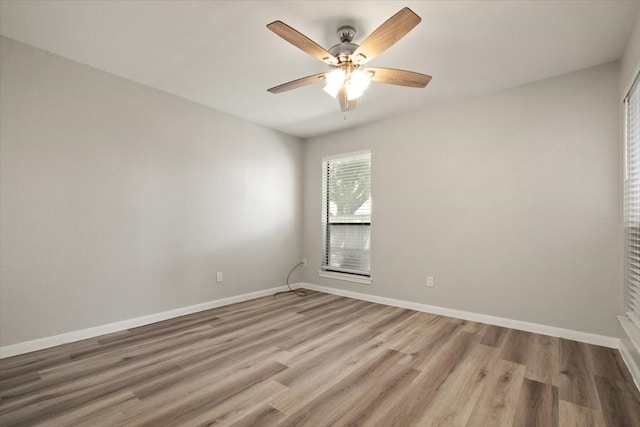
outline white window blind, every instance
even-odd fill
[[[330,159],[323,161],[322,217],[323,235],[322,260],[321,264],[322,270],[370,277],[370,239],[371,217],[371,152],[366,152]]]
[[[626,289],[626,304],[628,317],[640,328],[640,87],[639,78],[637,77],[625,101],[625,210],[626,256],[626,269],[625,273]]]

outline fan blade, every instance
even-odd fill
[[[295,46],[318,59],[328,64],[334,65],[338,63],[338,61],[335,57],[322,47],[301,33],[281,21],[275,21],[267,25],[267,28]]]
[[[341,110],[343,112],[351,111],[355,110],[356,106],[356,101],[355,99],[351,100],[348,100],[346,90],[343,86],[339,91],[337,97],[339,101]]]
[[[362,71],[371,75],[371,80],[378,82],[389,84],[409,87],[424,88],[429,83],[432,78],[431,76],[419,73],[404,70],[385,68],[366,68]]]
[[[314,75],[309,76],[285,83],[275,87],[268,89],[268,91],[275,94],[283,92],[301,87],[312,84],[325,79],[326,77],[326,73],[319,73]]]
[[[410,9],[405,7],[394,15],[372,32],[356,50],[352,56],[357,64],[364,64],[377,56],[386,50],[402,38],[414,28],[422,19]]]

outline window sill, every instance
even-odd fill
[[[346,281],[371,285],[372,281],[370,277],[359,276],[350,274],[334,272],[323,271],[319,271],[319,276],[325,278]]]

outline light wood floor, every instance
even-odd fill
[[[370,425],[383,426],[589,426],[612,425],[632,427],[640,425],[640,397],[617,351],[572,341],[365,302],[311,291],[305,299],[290,295],[266,297],[0,361],[0,425],[172,426],[181,425],[284,426]]]

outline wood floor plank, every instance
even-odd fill
[[[514,421],[513,425],[525,427],[558,427],[559,417],[559,406],[558,389],[554,386],[525,378],[522,383]]]
[[[337,359],[331,368],[332,377],[331,381],[327,381],[326,370],[316,370],[312,372],[304,372],[300,380],[296,381],[295,386],[291,388],[286,392],[279,393],[270,400],[271,405],[282,412],[290,415],[298,410],[307,403],[316,398],[336,383],[340,381],[361,367],[382,354],[388,350],[379,342],[364,343],[364,344],[345,357]]]
[[[199,384],[193,387],[189,387],[186,394],[181,393],[176,395],[172,400],[162,400],[162,405],[153,405],[153,410],[138,411],[127,423],[142,426],[154,427],[160,425],[177,425],[188,422],[228,400],[270,378],[274,375],[286,369],[287,367],[276,362],[266,362],[251,370],[248,374],[216,384]],[[190,397],[194,392],[196,396]]]
[[[392,327],[388,327],[383,330],[380,336],[383,341],[387,342],[393,342],[393,340],[403,336],[411,331],[415,328],[420,326],[423,319],[418,312],[412,311],[411,315],[399,322],[395,323]]]
[[[144,400],[156,395],[165,395],[165,389],[170,388],[176,390],[180,390],[183,385],[192,383],[194,380],[209,381],[219,381],[233,376],[236,372],[245,369],[249,369],[254,366],[259,364],[262,360],[269,360],[271,355],[275,354],[279,351],[274,347],[261,348],[259,352],[238,350],[236,353],[229,354],[225,353],[221,354],[217,354],[209,359],[205,359],[193,364],[183,365],[180,371],[171,372],[159,377],[132,386],[131,389],[135,395]]]
[[[640,425],[640,400],[638,400],[637,394],[626,381],[619,380],[598,376],[594,376],[602,413],[606,426],[627,426]]]
[[[429,360],[423,367],[419,363],[417,366],[407,365],[421,371],[421,373],[406,390],[408,398],[397,402],[393,407],[388,408],[385,414],[379,416],[380,425],[391,426],[397,426],[414,425],[426,412],[443,384],[452,377],[452,373],[457,369],[461,369],[462,364],[476,343],[472,334],[458,331],[460,325],[450,324],[455,332]]]
[[[121,348],[115,355],[111,346],[102,357],[93,357],[63,364],[56,368],[40,372],[42,379],[39,383],[26,385],[2,392],[2,401],[6,403],[17,399],[26,398],[30,395],[55,392],[57,387],[72,380],[82,383],[87,381],[91,382],[96,377],[100,378],[101,375],[128,369],[133,365],[157,363],[165,361],[172,363],[177,360],[181,360],[178,355],[187,350],[192,358],[202,353],[211,354],[211,348],[205,345],[202,349],[196,350],[197,343],[212,335],[205,327],[206,333],[202,334],[202,328],[197,326],[191,333],[190,342],[196,341],[196,344],[190,345],[180,338],[188,332],[180,332],[170,336],[164,340],[156,340],[152,343]]]
[[[525,367],[520,364],[511,362],[504,360],[497,360],[496,367],[489,375],[490,377],[487,381],[485,391],[478,400],[472,412],[466,425],[467,427],[500,426],[512,426],[519,397],[519,393],[524,379]]]
[[[311,354],[310,358],[301,360],[296,358],[291,361],[290,365],[295,365],[277,377],[276,380],[282,384],[291,387],[295,386],[305,376],[312,376],[316,374],[325,372],[327,368],[333,364],[336,359],[340,359],[344,357],[349,357],[350,353],[345,353],[354,346],[369,345],[372,338],[378,333],[375,331],[367,330],[354,336],[345,336],[343,341],[339,341],[331,345],[328,345]]]
[[[477,322],[469,321],[465,320],[460,324],[462,328],[461,330],[467,332],[475,334],[479,334],[482,335],[487,327],[488,325]]]
[[[354,318],[360,319],[365,316],[376,308],[366,304],[351,304],[353,305],[343,307],[327,315],[320,318],[313,324],[305,324],[303,327],[304,331],[300,330],[300,326],[291,332],[285,342],[279,345],[279,349],[290,351],[300,351],[300,347],[308,347],[315,339],[320,338],[334,334],[340,334],[346,328],[350,327]],[[332,322],[321,322],[327,317],[331,317]]]
[[[47,418],[45,424],[49,427],[65,427],[73,425],[89,425],[93,426],[102,425],[108,425],[113,422],[110,418],[113,413],[127,410],[136,407],[140,404],[140,400],[130,392],[125,392],[121,393],[115,393],[92,401],[74,411],[67,412],[59,416],[53,415]]]
[[[395,307],[391,307],[388,315],[382,315],[379,319],[368,326],[371,329],[377,330],[381,332],[392,328],[398,324],[402,322],[413,315],[415,311]]]
[[[340,381],[325,392],[285,419],[281,426],[297,426],[303,423],[307,425],[332,425],[337,423],[343,414],[349,410],[355,402],[350,397],[357,396],[378,378],[390,370],[403,355],[395,350],[388,350],[350,375]],[[416,372],[408,368],[404,367],[402,372]]]
[[[479,344],[472,349],[465,363],[452,375],[451,380],[442,384],[429,407],[421,417],[419,423],[426,426],[440,427],[449,426],[465,426],[478,400],[483,392],[490,372],[494,369],[499,358],[499,349],[489,346]]]
[[[39,388],[42,381],[41,377],[37,371],[29,371],[21,375],[9,376],[0,383],[0,403],[6,402],[8,397],[15,389],[30,388]]]
[[[190,415],[186,418],[189,425],[231,425],[236,423],[243,419],[252,418],[252,413],[263,406],[261,403],[269,400],[270,396],[276,394],[286,387],[273,380],[265,379],[249,387],[213,406],[209,409],[196,416]],[[270,407],[273,411],[268,412],[264,414],[254,414],[253,418],[260,418],[263,423],[270,419],[274,420],[278,418],[282,421],[285,415]]]
[[[131,342],[127,345],[118,347],[117,351],[111,346],[104,347],[99,354],[94,354],[90,357],[74,358],[67,362],[48,369],[40,370],[39,374],[43,380],[55,380],[77,378],[80,373],[84,375],[93,375],[106,368],[111,369],[128,362],[144,360],[148,357],[158,360],[160,354],[166,354],[169,359],[175,351],[181,351],[193,344],[214,336],[208,326],[201,326],[187,331],[183,331],[162,337],[158,336],[153,341]]]
[[[530,354],[527,359],[525,376],[530,379],[554,386],[559,386],[560,358],[560,340],[559,338],[542,335],[534,334],[530,350]]]
[[[15,368],[28,366],[30,369],[34,369],[38,366],[37,364],[42,362],[49,363],[54,359],[62,355],[67,356],[75,350],[90,348],[99,346],[98,342],[94,338],[83,340],[53,347],[16,356],[0,359],[0,378],[2,377],[2,373],[6,373]],[[121,331],[108,335],[120,335],[118,336],[128,335],[128,331]],[[42,364],[39,368],[42,369]]]
[[[502,347],[502,353],[501,357],[505,360],[524,365],[526,365],[532,353],[533,340],[535,335],[528,332],[516,330],[510,330],[506,337]]]
[[[559,400],[559,426],[564,427],[604,427],[605,425],[604,419],[601,411],[562,400]]]
[[[313,305],[304,308],[297,311],[297,313],[303,315],[310,314],[318,312],[324,312],[328,309],[335,309],[340,308],[346,306],[350,306],[361,301],[351,301],[343,299],[337,298],[330,300],[326,301],[322,301]]]
[[[390,404],[395,403],[398,396],[396,393],[406,387],[419,375],[419,371],[409,367],[397,365],[392,365],[389,369],[379,374],[373,374],[360,384],[358,390],[352,390],[351,393],[359,397],[356,399],[351,399],[352,403],[345,412],[336,415],[334,425],[339,426],[355,426],[367,423],[376,423],[376,416],[379,412],[378,409]],[[341,385],[351,385],[348,378],[337,383],[337,386]],[[353,375],[357,375],[356,371]]]
[[[559,395],[560,399],[580,405],[589,407],[598,410],[600,409],[599,404],[598,397],[593,378],[590,372],[590,365],[588,361],[588,354],[587,345],[572,340],[560,339],[560,365],[559,388]]]
[[[0,426],[28,425],[101,427],[154,425],[279,426],[485,426],[633,426],[640,417],[640,396],[619,353],[611,349],[458,319],[309,291],[307,297],[285,294],[260,298],[10,358],[0,360]]]
[[[599,346],[592,345],[586,347],[588,354],[588,358],[593,374],[611,379],[633,383],[633,380],[620,355],[616,350]]]
[[[502,347],[503,342],[508,334],[509,330],[506,328],[501,327],[492,325],[487,325],[487,327],[482,335],[481,344],[496,347]]]
[[[263,404],[258,408],[239,420],[231,424],[231,427],[251,427],[258,426],[265,427],[278,426],[287,417],[276,409],[267,404]]]
[[[440,355],[443,349],[447,349],[451,342],[453,337],[456,337],[459,332],[461,333],[459,324],[455,324],[451,322],[445,321],[436,323],[437,329],[430,329],[430,339],[425,342],[425,346],[417,351],[409,355],[410,357],[407,363],[419,370],[423,371],[432,363],[432,359]],[[469,337],[470,340],[473,336],[477,342],[477,337],[472,334],[467,333],[463,333],[462,337]]]
[[[417,353],[428,345],[431,340],[431,336],[439,330],[447,320],[441,316],[427,315],[424,313],[418,313],[414,318],[416,321],[415,327],[409,328],[406,333],[396,335],[392,339],[388,339],[387,343],[389,347],[407,354]]]
[[[0,406],[0,420],[7,425],[22,425],[39,423],[57,415],[75,410],[98,399],[120,391],[138,383],[143,380],[166,374],[179,369],[174,363],[163,363],[144,366],[127,367],[127,369],[106,373],[97,378],[76,383],[77,382],[68,383],[40,395],[34,395],[24,399],[16,400]]]
[[[4,365],[0,371],[0,387],[4,388],[13,383],[17,377],[21,377],[27,380],[31,379],[30,376],[33,372],[37,372],[41,370],[68,362],[72,360],[69,355],[62,354],[50,358],[39,360],[33,362],[20,365],[9,366],[5,367]]]

